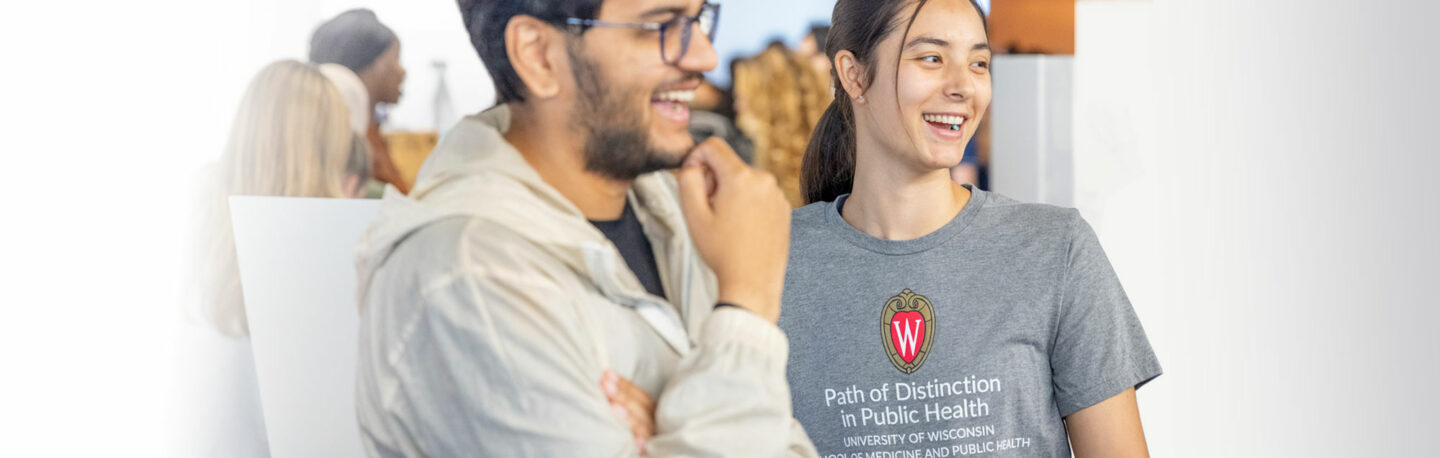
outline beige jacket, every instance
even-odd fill
[[[647,294],[612,243],[583,217],[578,209],[542,179],[500,135],[508,128],[508,110],[502,106],[462,120],[428,158],[409,197],[388,190],[378,218],[359,243],[360,354],[357,369],[357,413],[367,452],[373,456],[634,456],[638,451],[626,423],[611,410],[598,382],[607,368],[646,390],[657,402],[657,435],[646,445],[649,456],[814,456],[816,451],[792,414],[785,369],[789,344],[779,329],[756,315],[736,308],[715,309],[715,278],[694,250],[683,219],[673,176],[663,171],[638,178],[629,197],[652,245],[667,299]]]

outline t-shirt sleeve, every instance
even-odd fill
[[[1055,338],[1051,354],[1051,365],[1056,403],[1062,418],[1110,398],[1132,387],[1137,388],[1161,374],[1161,368],[1136,314],[1102,248],[1092,228],[1075,211],[1071,220],[1071,235]]]

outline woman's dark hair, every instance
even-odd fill
[[[853,106],[838,76],[838,69],[831,69],[832,83],[836,92],[833,101],[819,120],[804,154],[800,172],[800,192],[805,202],[832,201],[841,195],[850,192],[853,185],[857,147]],[[904,6],[915,0],[838,0],[833,11],[830,29],[825,38],[824,50],[832,65],[839,50],[849,50],[861,64],[866,85],[874,81],[877,47],[900,23],[897,17]],[[904,25],[906,35],[927,0],[918,0],[915,10]],[[970,0],[981,20],[988,33],[988,26],[981,7],[974,0]]]
[[[508,59],[505,41],[505,30],[511,18],[518,15],[528,15],[544,21],[559,24],[567,18],[594,19],[598,13],[603,0],[457,0],[464,24],[473,47],[477,52],[496,86],[497,104],[525,101],[525,86]]]

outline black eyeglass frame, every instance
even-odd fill
[[[693,16],[678,16],[666,22],[651,22],[639,23],[619,22],[577,18],[572,17],[563,19],[567,26],[579,28],[579,33],[583,33],[592,27],[613,27],[639,29],[659,32],[659,42],[662,61],[668,65],[676,65],[688,52],[693,26],[698,25],[713,45],[718,23],[720,5],[707,2],[702,4],[699,12]],[[666,55],[665,48],[667,32],[677,27],[680,31],[680,47],[678,53],[673,59]]]

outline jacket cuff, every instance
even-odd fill
[[[783,369],[788,359],[788,339],[778,326],[747,310],[736,307],[718,307],[712,311],[705,324],[699,341],[702,346],[738,345],[760,353],[769,360],[777,363]]]

